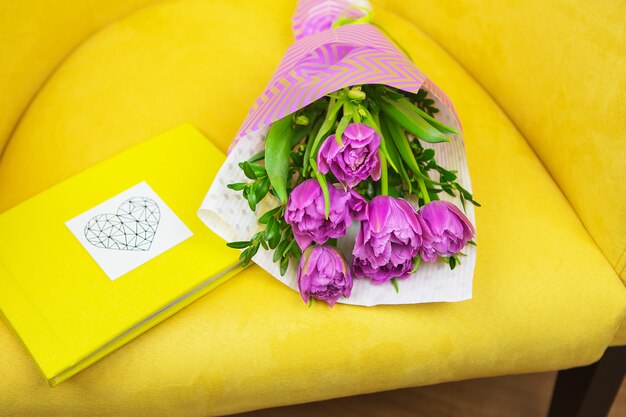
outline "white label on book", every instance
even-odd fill
[[[144,181],[97,205],[65,223],[73,234],[110,279],[114,280],[145,263],[182,242],[193,235],[191,231],[164,202],[148,184]]]

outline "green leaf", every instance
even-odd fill
[[[417,175],[421,174],[421,172],[411,148],[407,137],[402,129],[393,119],[389,120],[386,116],[380,118],[382,123],[385,125],[389,136],[391,137],[400,156],[406,163],[409,168]]]
[[[284,276],[287,271],[289,264],[289,259],[290,258],[286,257],[282,259],[280,265],[280,272],[281,276]]]
[[[421,258],[419,255],[414,259],[413,264],[413,268],[411,272],[410,273],[412,274],[416,272],[419,267],[421,263]]]
[[[257,179],[257,177],[252,168],[249,162],[245,161],[239,164],[239,165],[243,171],[246,176],[250,179]]]
[[[474,205],[481,208],[481,204],[480,204],[473,199],[473,195],[468,191],[457,183],[455,183],[455,185],[460,192],[461,196],[462,197],[463,197],[469,201]]]
[[[404,91],[391,87],[387,86],[382,86],[382,90],[384,91],[384,94],[392,99],[396,100],[401,99],[405,97],[405,95]]]
[[[241,254],[239,259],[242,260],[242,264],[243,266],[247,266],[250,262],[253,256],[258,252],[259,246],[259,241],[256,241],[249,248],[244,250]]]
[[[256,197],[258,201],[260,201],[266,196],[268,192],[270,187],[270,182],[268,177],[265,178],[259,182],[258,187],[256,191]]]
[[[381,116],[379,120],[382,136],[382,142],[387,153],[388,158],[392,161],[390,165],[398,167],[399,173],[408,185],[409,189],[409,193],[412,193],[412,188],[411,181],[403,165],[399,154],[395,144],[387,127],[386,122]]]
[[[449,138],[433,127],[416,113],[406,109],[406,108],[394,100],[384,99],[380,102],[383,113],[400,125],[415,136],[420,139],[430,143],[449,142]]]
[[[308,308],[312,308],[310,307],[312,306],[314,301],[314,297],[310,296],[309,299],[308,304]]]
[[[399,103],[408,110],[416,113],[423,119],[433,127],[442,133],[447,134],[459,134],[459,131],[442,123],[422,110],[418,107],[412,104],[407,98],[399,100]]]
[[[227,188],[237,191],[241,191],[241,190],[245,189],[248,184],[244,183],[233,183],[227,185]]]
[[[275,217],[270,217],[267,223],[263,238],[267,241],[268,241],[273,237],[276,230],[274,226],[277,222]]]
[[[236,241],[234,242],[230,242],[226,244],[228,247],[238,249],[243,249],[248,247],[252,243],[249,241]]]
[[[391,281],[391,282],[395,289],[396,293],[399,293],[399,289],[398,284],[396,278],[392,278]]]
[[[256,211],[256,205],[258,201],[257,196],[257,183],[254,183],[248,190],[248,194],[247,199],[249,206],[252,211]]]
[[[291,141],[291,149],[302,140],[308,133],[311,129],[311,125],[306,126],[297,126],[294,131],[294,134]],[[265,159],[265,149],[251,156],[247,161],[252,164],[259,161]]]
[[[291,247],[289,250],[289,254],[291,254],[297,262],[298,261],[299,261],[302,255],[302,253],[300,247],[296,244],[291,245]],[[295,243],[295,238],[294,241]]]
[[[284,240],[279,243],[279,244],[276,249],[273,256],[273,262],[276,262],[283,257],[283,253],[290,243],[290,241],[288,240]]]
[[[281,207],[279,206],[268,211],[261,216],[258,220],[259,223],[262,224],[267,224],[268,221],[270,217],[272,217],[279,211]]]
[[[288,256],[289,252],[290,252],[292,247],[295,246],[297,247],[297,243],[296,243],[294,238],[292,236],[291,240],[286,239],[285,241],[288,241],[289,243],[283,250],[281,253],[282,258],[283,257]]]
[[[275,222],[271,227],[272,227],[272,235],[268,241],[269,245],[271,249],[275,249],[278,245],[281,239],[280,228],[281,230],[279,222]]]
[[[403,197],[403,193],[402,193],[400,188],[398,187],[391,187],[389,190],[389,191],[388,195],[395,198],[401,198]]]
[[[440,181],[445,182],[451,182],[455,180],[456,180],[457,176],[454,171],[449,171],[441,167],[440,166],[437,170],[440,174],[441,176]]]
[[[457,257],[455,256],[453,256],[448,258],[449,260],[449,265],[451,270],[454,270],[458,263],[459,265],[460,263]]]
[[[418,160],[423,161],[427,161],[433,159],[435,155],[435,151],[432,149],[424,149],[422,153],[417,157]]]
[[[273,123],[268,133],[266,140],[265,156],[267,173],[275,194],[281,202],[286,203],[287,199],[287,179],[289,171],[290,151],[290,146],[293,130],[291,123],[292,116],[289,115]]]
[[[267,175],[265,167],[264,167],[260,165],[251,163],[248,161],[246,161],[254,173],[256,177],[257,178],[261,178],[266,176]]]
[[[251,258],[255,256],[254,255],[258,252],[260,242],[259,242],[249,248],[250,252],[249,255],[249,259],[253,259]]]

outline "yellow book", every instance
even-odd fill
[[[225,157],[215,146],[190,125],[181,125],[93,167],[65,181],[0,215],[0,307],[5,319],[30,352],[50,386],[54,386],[88,366],[200,297],[240,271],[239,251],[227,248],[223,240],[206,228],[197,216],[197,209]]]

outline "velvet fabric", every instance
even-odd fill
[[[588,1],[489,1],[457,0],[453,1],[405,0],[383,0],[378,4],[412,21],[450,53],[490,94],[523,135],[576,211],[585,226],[621,279],[626,282],[626,199],[626,125],[626,3],[612,0]]]

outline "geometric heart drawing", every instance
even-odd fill
[[[160,219],[160,208],[154,200],[144,197],[134,197],[123,201],[115,214],[100,214],[90,219],[84,227],[84,234],[89,243],[97,247],[116,250],[141,251],[148,251],[156,234]]]

